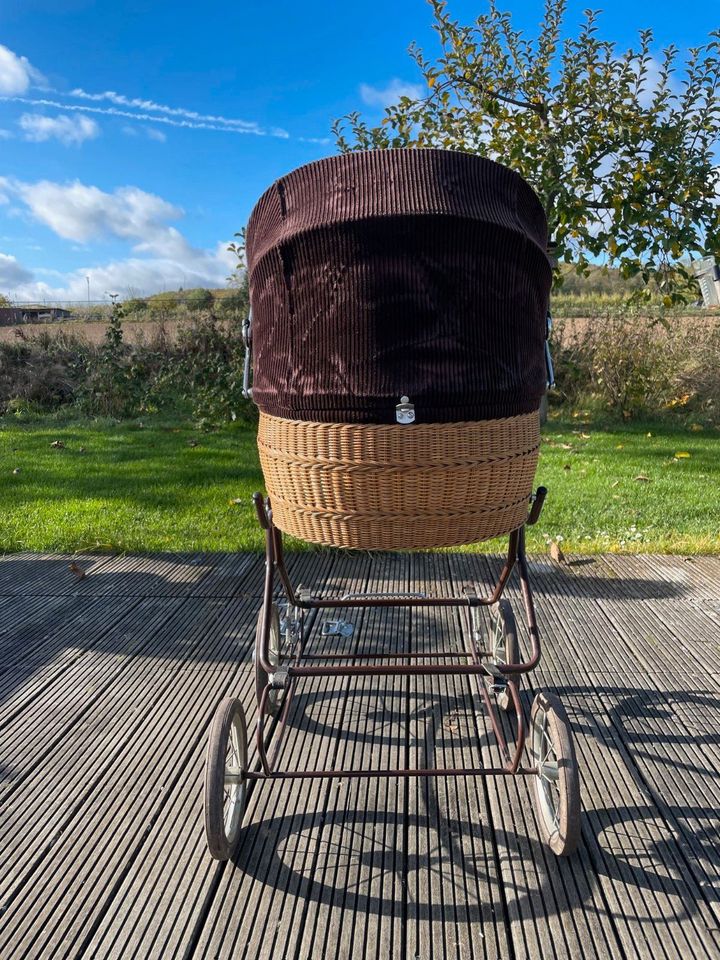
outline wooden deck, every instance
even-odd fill
[[[0,959],[19,958],[274,958],[501,958],[511,960],[562,958],[719,958],[720,949],[720,558],[618,557],[583,559],[561,568],[542,558],[532,564],[545,656],[531,683],[560,693],[572,721],[581,768],[584,810],[582,850],[570,861],[557,862],[539,845],[528,783],[507,778],[418,781],[296,781],[258,785],[250,797],[237,864],[217,865],[205,852],[202,824],[203,757],[208,726],[219,698],[233,692],[252,708],[251,646],[261,587],[261,557],[247,555],[75,558],[88,574],[78,581],[65,558],[15,555],[0,559]],[[496,754],[473,689],[466,677],[306,682],[294,705],[284,757],[286,765],[461,766]],[[443,594],[464,583],[488,584],[495,570],[493,558],[455,554],[396,556],[322,552],[292,556],[294,579],[317,590],[417,589]],[[367,611],[354,615],[357,642],[386,653],[462,647],[457,612]],[[338,642],[321,639],[319,618],[312,626],[318,646]]]

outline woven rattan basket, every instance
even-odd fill
[[[276,525],[283,531],[310,542],[360,549],[416,549],[472,543],[510,532],[525,522],[538,457],[539,441],[539,418],[536,410],[529,414],[477,422],[403,425],[330,423],[295,421],[260,413],[258,440],[261,463]]]

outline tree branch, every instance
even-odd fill
[[[530,101],[524,101],[513,98],[509,96],[479,85],[474,81],[466,77],[460,77],[461,82],[465,83],[477,89],[480,93],[513,105],[523,109],[529,109],[537,113],[543,120],[547,120],[547,113],[545,105],[540,103],[534,103]]]

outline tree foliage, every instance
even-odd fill
[[[148,307],[147,301],[138,297],[132,297],[132,298],[125,300],[123,304],[123,309],[124,315],[129,316],[144,312]]]
[[[204,288],[196,288],[188,291],[184,294],[189,311],[195,312],[203,310],[209,310],[213,307],[214,299],[213,294],[208,290]]]
[[[452,19],[443,0],[430,0],[442,53],[432,61],[413,43],[409,51],[424,79],[428,96],[416,100],[406,97],[387,108],[379,126],[371,126],[357,111],[335,122],[333,129],[341,150],[401,147],[439,147],[466,151],[489,157],[517,170],[536,190],[545,208],[555,256],[584,270],[594,258],[618,267],[625,278],[640,276],[646,287],[658,286],[667,306],[687,296],[686,259],[716,253],[720,239],[720,174],[717,157],[720,135],[720,31],[713,31],[704,45],[689,49],[683,63],[674,45],[653,56],[653,31],[641,30],[637,48],[619,52],[614,44],[598,36],[598,13],[587,10],[577,36],[568,38],[562,28],[568,0],[547,0],[538,36],[532,40],[514,28],[510,14],[500,11],[493,0],[473,24],[465,26]]]
[[[248,315],[250,307],[249,288],[249,282],[246,259],[246,227],[234,234],[236,240],[230,243],[226,249],[236,257],[236,262],[231,274],[227,279],[228,285],[233,292],[223,303],[223,312],[236,317],[244,317]]]

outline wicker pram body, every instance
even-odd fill
[[[344,155],[308,165],[275,183],[258,202],[248,227],[248,264],[252,312],[253,398],[261,411],[257,444],[277,528],[311,542],[366,549],[428,548],[475,542],[515,530],[525,521],[539,450],[538,404],[545,387],[544,341],[550,271],[545,251],[545,219],[540,203],[525,182],[513,172],[484,158],[438,150],[393,150]]]

